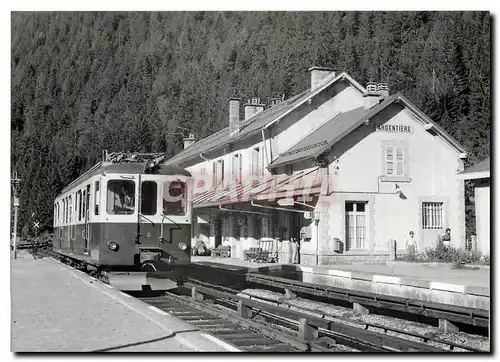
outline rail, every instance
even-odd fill
[[[257,314],[283,323],[289,327],[299,328],[300,319],[304,319],[308,327],[318,331],[318,338],[326,337],[336,342],[350,347],[369,352],[390,350],[408,352],[412,351],[435,352],[452,351],[459,349],[474,352],[486,352],[479,349],[446,341],[437,337],[408,332],[374,323],[362,323],[350,321],[346,318],[339,318],[320,311],[301,307],[296,310],[290,310],[291,305],[285,301],[280,302],[272,299],[258,297],[222,286],[216,286],[189,278],[186,285],[196,288],[196,292],[216,298],[222,301],[231,301],[233,307],[242,304],[246,308],[250,308]],[[408,336],[421,338],[422,342],[417,342],[386,334],[388,331]],[[426,344],[430,342],[438,343],[445,348],[440,348]],[[367,329],[371,327],[385,330],[383,333]],[[312,315],[313,313],[323,315],[320,317]]]
[[[373,293],[329,286],[325,286],[278,277],[252,273],[246,274],[246,281],[258,284],[287,289],[296,292],[350,302],[372,307],[388,309],[427,317],[447,320],[485,328],[489,328],[489,311],[486,310],[456,306],[440,303],[415,300],[393,296],[377,294]]]

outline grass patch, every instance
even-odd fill
[[[461,249],[451,247],[449,248],[426,248],[424,252],[415,252],[411,250],[406,254],[398,258],[398,260],[419,263],[429,263],[434,262],[453,263],[453,268],[465,268],[467,264],[490,265],[490,259],[489,255],[484,255],[480,252]],[[473,269],[479,269],[478,267]]]

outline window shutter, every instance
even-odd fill
[[[213,167],[213,186],[215,186],[217,182],[217,175],[216,162],[214,162],[212,163]]]
[[[394,175],[394,150],[393,146],[386,146],[385,151],[386,172],[386,175]]]
[[[264,173],[265,162],[264,153],[265,155],[264,148],[265,146],[260,148],[261,150],[261,164],[260,173],[263,177]]]
[[[252,151],[251,171],[252,175],[257,176],[259,171],[258,165],[259,161],[259,150],[258,148],[254,148]]]
[[[238,179],[238,183],[242,183],[242,158],[241,153],[238,157],[238,174],[237,172]]]
[[[395,146],[396,160],[396,176],[403,176],[405,175],[404,166],[404,147],[400,146],[396,147]]]
[[[224,160],[222,160],[221,163],[221,183],[225,182],[224,181]]]

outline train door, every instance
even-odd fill
[[[85,252],[89,252],[90,248],[90,243],[91,237],[90,230],[89,213],[90,207],[89,209],[90,193],[90,184],[89,184],[85,186],[84,195],[84,231],[85,229],[84,236],[85,234],[84,243],[84,250]]]
[[[159,235],[156,234],[155,221],[156,223],[156,216],[158,212],[158,184],[156,180],[149,179],[143,180],[140,174],[139,176],[138,197],[140,207],[138,217],[136,242],[145,246],[151,246],[160,247],[161,241]]]

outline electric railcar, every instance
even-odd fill
[[[109,271],[165,271],[190,263],[190,256],[192,205],[192,179],[190,173],[183,169],[171,167],[163,167],[152,159],[142,158],[138,154],[128,157],[115,157],[113,161],[108,157],[67,186],[54,201],[54,235],[53,250],[71,259]]]

